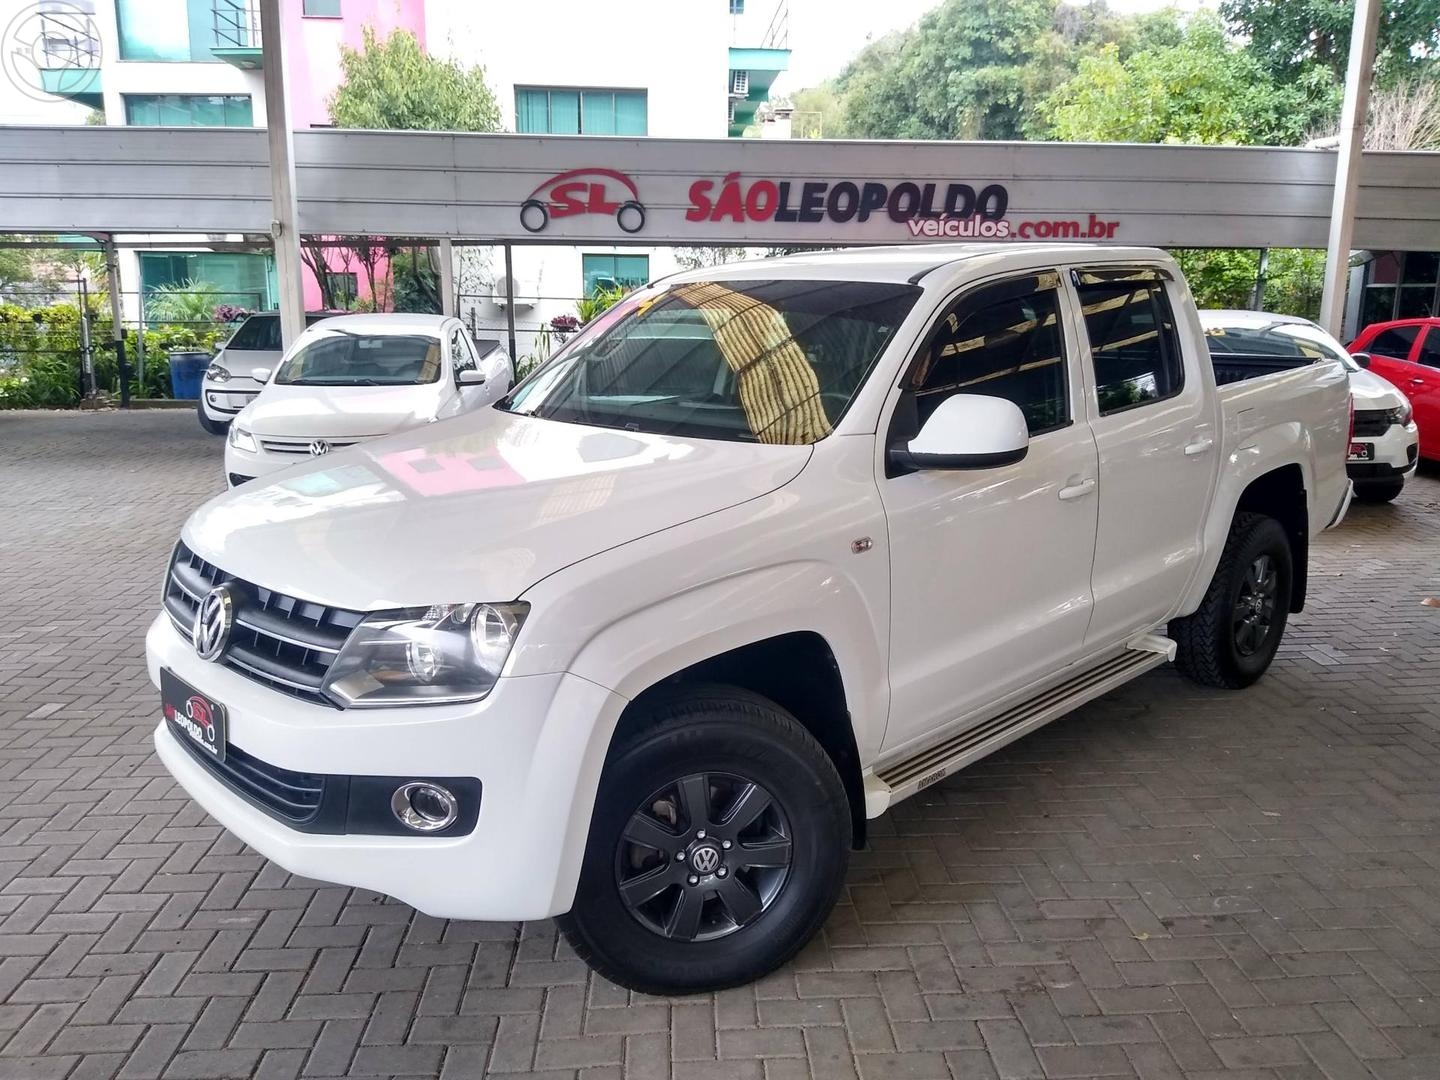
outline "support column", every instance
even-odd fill
[[[122,284],[118,259],[118,251],[113,234],[106,234],[103,239],[104,254],[107,276],[107,288],[109,295],[112,320],[112,339],[115,351],[120,389],[120,407],[127,408],[130,402],[129,365],[127,361],[123,320]]]
[[[1356,0],[1339,137],[1339,143],[1320,317],[1321,325],[1334,336],[1342,336],[1343,312],[1358,190],[1358,178],[1376,45],[1380,0]]]
[[[457,304],[455,282],[453,245],[451,238],[442,238],[439,242],[439,269],[442,315],[453,316],[457,314]]]
[[[303,270],[300,254],[293,148],[285,54],[279,0],[259,0],[272,200],[271,232],[276,260],[278,299],[283,344],[287,348],[304,329]]]
[[[518,365],[520,359],[516,354],[517,346],[514,314],[516,297],[511,245],[507,243],[503,245],[506,285],[506,295],[507,299],[506,312],[508,335],[508,346],[512,364]]]

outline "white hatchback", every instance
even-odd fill
[[[283,354],[279,312],[270,311],[256,313],[246,317],[227,341],[220,346],[205,373],[197,406],[197,417],[202,427],[211,434],[224,435],[236,415],[258,395],[264,383],[253,376],[255,369],[273,370]],[[328,312],[310,312],[305,315],[307,327],[329,316]]]
[[[443,316],[399,313],[335,316],[308,328],[286,352],[273,372],[257,371],[263,389],[237,416],[231,426],[225,453],[225,471],[230,487],[275,471],[296,462],[493,403],[508,393],[514,381],[512,360],[496,340],[475,340],[457,318]]]

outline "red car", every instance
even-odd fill
[[[1415,421],[1419,429],[1419,455],[1425,459],[1440,460],[1440,318],[1429,317],[1382,322],[1366,327],[1347,348],[1360,363],[1392,383],[1406,395],[1412,403]]]

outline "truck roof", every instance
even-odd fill
[[[1099,263],[1172,262],[1171,257],[1160,249],[1079,243],[1002,243],[925,243],[879,247],[865,247],[803,253],[767,259],[757,259],[683,272],[663,280],[670,282],[771,279],[782,278],[856,280],[915,283],[937,269],[973,261],[985,262],[986,271],[1003,271],[1009,266],[1032,268],[1039,259],[1069,264],[1078,261]]]

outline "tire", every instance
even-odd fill
[[[1355,497],[1364,503],[1380,504],[1392,501],[1401,494],[1405,481],[1401,478],[1375,481],[1370,481],[1355,484]]]
[[[230,425],[229,421],[214,421],[205,412],[202,395],[202,400],[197,400],[196,409],[200,426],[210,435],[222,436],[227,433]]]
[[[1251,685],[1266,672],[1282,639],[1291,601],[1293,577],[1292,555],[1288,536],[1277,520],[1258,513],[1237,513],[1214,576],[1199,608],[1192,615],[1171,621],[1168,632],[1177,643],[1176,665],[1192,681],[1211,687],[1238,689]],[[1258,604],[1242,615],[1247,604]],[[1255,572],[1262,567],[1260,581]]]
[[[648,707],[639,727],[612,749],[601,780],[574,906],[556,922],[578,955],[604,977],[631,990],[665,995],[707,992],[751,982],[786,962],[820,929],[843,887],[852,834],[849,806],[841,779],[826,752],[790,714],[763,697],[730,687],[689,687]],[[710,818],[706,830],[698,828],[700,815]]]

